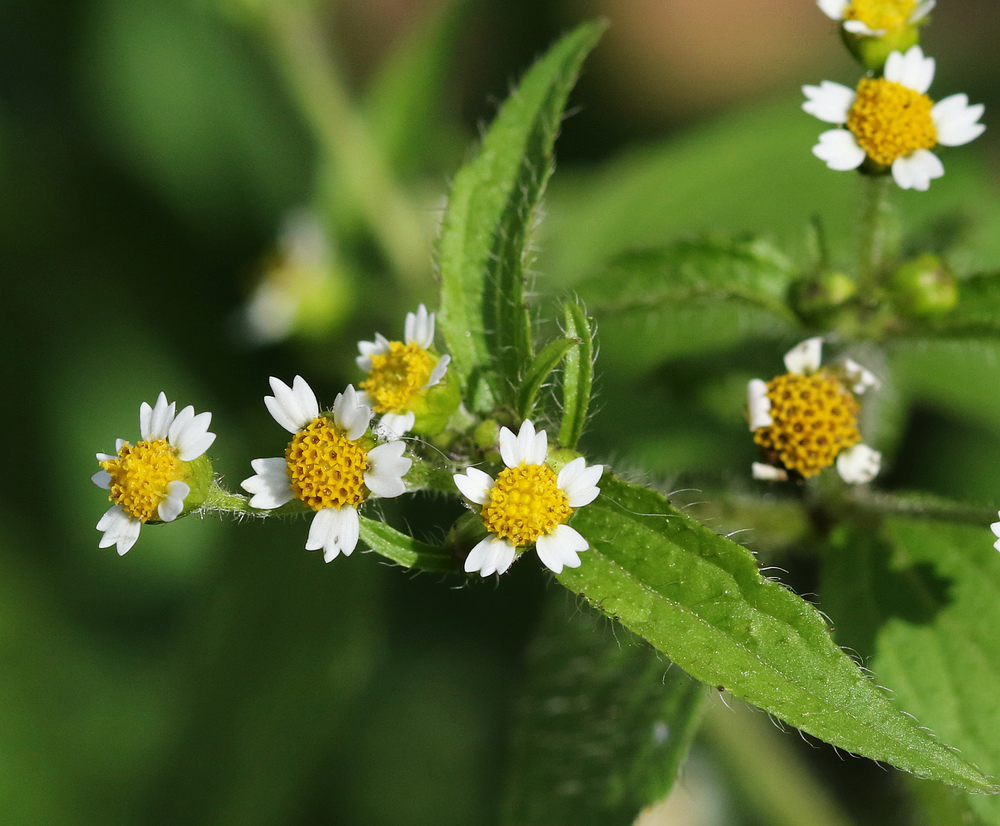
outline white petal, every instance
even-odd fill
[[[372,356],[387,352],[390,348],[390,343],[385,337],[380,334],[376,333],[376,342],[364,341],[358,341],[358,347],[360,354],[356,359],[357,364],[365,373],[370,373],[372,369]]]
[[[389,412],[382,415],[375,428],[376,436],[385,441],[397,440],[411,431],[415,422],[415,413],[410,411],[402,414]]]
[[[342,553],[346,556],[350,556],[357,544],[359,538],[360,524],[356,509],[349,504],[339,508],[326,508],[317,512],[312,521],[305,546],[306,550],[323,550],[325,562],[330,562]]]
[[[797,345],[784,356],[784,364],[789,373],[808,374],[818,370],[821,362],[822,346],[822,337],[814,337],[804,341]]]
[[[178,451],[178,456],[182,461],[189,462],[203,455],[214,442],[216,438],[215,434],[208,431],[212,416],[211,412],[204,412],[195,416],[193,406],[187,406],[179,413],[172,424],[168,434],[168,440]]]
[[[289,432],[294,433],[311,423],[319,414],[319,406],[315,395],[308,383],[300,376],[296,376],[291,387],[275,377],[270,377],[269,382],[274,395],[264,397],[265,405],[277,423]]]
[[[845,129],[827,130],[819,135],[819,143],[812,147],[812,152],[816,157],[825,162],[828,168],[837,171],[849,171],[855,169],[862,164],[867,154],[858,144],[853,134]]]
[[[517,436],[505,426],[499,430],[498,439],[501,457],[505,465],[510,468],[517,467],[520,462],[517,446]]]
[[[860,20],[854,19],[844,21],[843,26],[844,30],[852,34],[866,37],[883,36],[886,30],[882,29],[872,29]]]
[[[425,349],[430,348],[433,343],[435,324],[435,314],[427,311],[424,305],[420,304],[416,313],[407,313],[405,324],[405,344],[413,343]]]
[[[994,534],[998,537],[1000,537],[1000,521],[992,523],[990,527]],[[1000,516],[1000,513],[997,514]]]
[[[470,552],[464,563],[464,569],[467,573],[478,572],[484,577],[494,573],[502,574],[508,569],[516,554],[516,548],[507,540],[489,536],[478,543]]]
[[[469,467],[464,474],[454,474],[453,478],[457,487],[464,496],[475,504],[484,505],[488,503],[489,497],[494,481],[490,475],[474,467]]]
[[[150,409],[148,404],[143,403],[140,408],[140,432],[143,440],[153,440],[167,437],[169,429],[174,419],[175,403],[168,403],[164,392],[160,392],[154,406]]]
[[[828,81],[822,81],[820,86],[803,85],[802,90],[808,100],[802,104],[803,110],[825,122],[836,124],[844,124],[847,120],[850,109],[854,102],[856,95],[856,91],[840,84]]]
[[[405,443],[401,441],[394,441],[375,447],[367,453],[369,469],[364,478],[366,485],[374,495],[384,498],[390,498],[398,496],[405,492],[405,484],[403,478],[412,466],[412,460],[404,455]]]
[[[574,568],[579,567],[581,563],[577,552],[588,550],[589,546],[588,542],[574,529],[568,525],[562,523],[550,534],[540,536],[536,542],[536,551],[543,564],[555,573],[561,573],[564,566]]]
[[[944,167],[937,155],[925,149],[919,149],[906,156],[898,158],[892,164],[892,175],[897,184],[904,189],[913,189],[919,191],[926,191],[929,187],[931,181],[944,175]]]
[[[873,373],[856,362],[849,358],[844,361],[844,368],[848,379],[853,383],[852,392],[857,395],[862,395],[870,388],[878,390],[881,386],[881,383]]]
[[[116,445],[115,447],[116,453],[120,453],[123,446],[127,443],[126,440],[118,438],[120,439],[116,439]],[[112,456],[111,458],[117,458]]]
[[[241,482],[241,487],[253,495],[248,504],[254,508],[268,510],[278,507],[290,501],[294,496],[287,470],[286,460],[282,457],[257,459],[252,461],[251,466],[257,473]]]
[[[751,431],[770,426],[774,423],[770,414],[771,402],[767,392],[767,386],[764,381],[756,378],[748,381],[747,393],[749,417],[749,427]]]
[[[787,472],[783,469],[768,464],[757,462],[752,463],[752,476],[754,479],[770,481],[785,481],[789,478]]]
[[[141,521],[126,514],[119,505],[115,505],[104,514],[97,525],[97,530],[104,532],[99,544],[101,549],[115,544],[118,555],[124,555],[133,546],[138,538],[141,526]]]
[[[913,24],[923,19],[932,11],[936,4],[935,0],[925,0],[925,2],[919,4],[910,15],[909,23]]]
[[[836,461],[836,465],[838,472],[844,481],[850,484],[863,484],[871,481],[877,474],[880,468],[881,454],[863,444],[857,444],[851,448],[841,452]]]
[[[886,60],[884,71],[884,77],[888,80],[899,83],[921,94],[926,93],[932,82],[935,69],[935,62],[933,58],[925,57],[919,45],[914,45],[906,53],[892,52]]]
[[[494,559],[495,571],[499,576],[507,571],[516,557],[517,553],[516,547],[506,541],[502,540],[498,543]]]
[[[94,484],[103,489],[107,490],[110,488],[111,476],[107,471],[102,469],[100,470],[91,477]]]
[[[372,412],[371,408],[358,402],[357,394],[353,385],[348,385],[344,392],[337,395],[334,404],[334,421],[348,439],[353,441],[361,437],[367,430],[372,417]]]
[[[600,494],[600,489],[597,484],[603,474],[604,466],[599,464],[587,466],[583,457],[577,457],[562,468],[557,477],[557,485],[567,497],[569,506],[573,508],[583,507],[593,501]]]
[[[158,516],[161,521],[168,522],[175,520],[183,511],[184,501],[190,493],[190,487],[184,481],[174,480],[167,485],[167,497],[158,505]]]
[[[522,462],[537,465],[542,464],[545,460],[547,452],[547,438],[544,430],[536,432],[533,423],[527,419],[523,421],[517,436],[515,447],[515,455],[517,459],[515,465],[508,465],[513,467]]]
[[[834,20],[841,20],[850,0],[817,0],[817,4],[822,11],[830,18]]]
[[[932,117],[936,130],[938,143],[947,146],[961,146],[973,140],[985,131],[986,126],[977,122],[984,112],[984,106],[980,104],[970,106],[966,94],[954,94],[940,101],[932,108]]]
[[[447,371],[451,356],[446,354],[441,356],[432,371],[424,388],[435,386],[443,379]]]

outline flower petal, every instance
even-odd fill
[[[828,168],[837,171],[847,171],[855,169],[862,164],[867,154],[858,144],[854,136],[849,130],[843,129],[827,130],[819,135],[819,143],[812,148],[812,152],[816,157],[825,162]]]
[[[985,107],[981,104],[969,105],[966,94],[955,94],[943,99],[934,105],[931,113],[936,129],[938,143],[947,146],[961,146],[973,140],[984,132],[986,127],[978,121],[984,112]]]
[[[427,311],[424,304],[420,304],[415,315],[411,312],[406,314],[404,343],[408,344],[413,343],[424,349],[430,348],[433,343],[435,324],[435,314]]]
[[[498,437],[499,447],[502,460],[508,468],[512,468],[517,467],[521,460],[519,457],[517,436],[505,426],[500,429]]]
[[[841,20],[850,0],[817,0],[817,4],[821,10],[830,18],[834,20]]]
[[[345,390],[337,395],[334,404],[334,421],[348,439],[353,441],[359,439],[367,430],[372,417],[372,409],[366,405],[360,404],[357,397],[357,393],[353,385],[348,385]]]
[[[1000,539],[1000,521],[997,522],[993,523],[990,526],[993,533]],[[1000,512],[998,512],[998,516],[1000,516]]]
[[[600,489],[597,484],[601,477],[604,469],[603,465],[598,464],[587,466],[583,457],[577,457],[562,468],[557,477],[557,485],[567,497],[569,506],[573,508],[579,508],[591,503],[600,494]]]
[[[863,444],[857,444],[847,450],[841,452],[836,461],[836,465],[838,472],[844,481],[850,484],[863,484],[871,481],[879,473],[881,458],[880,453]]]
[[[517,464],[523,463],[538,465],[542,464],[545,460],[547,452],[547,436],[544,430],[536,432],[533,423],[527,419],[523,421],[517,436],[516,445],[516,454],[519,458]]]
[[[464,474],[454,474],[453,478],[456,486],[464,496],[472,502],[479,505],[486,505],[489,501],[489,495],[494,483],[493,477],[475,467],[468,467]]]
[[[364,475],[365,484],[374,495],[384,498],[391,498],[401,495],[406,489],[403,478],[412,466],[412,460],[404,455],[405,443],[401,441],[393,441],[377,446],[368,452],[369,469]]]
[[[286,460],[282,457],[255,459],[250,463],[257,474],[242,481],[241,487],[253,495],[248,504],[254,508],[268,510],[278,507],[290,501],[294,496],[287,470]]]
[[[115,505],[106,512],[97,524],[97,530],[104,532],[99,544],[100,549],[116,545],[117,554],[123,555],[129,551],[138,538],[141,526],[141,521],[126,514],[120,506]]]
[[[308,383],[300,376],[296,376],[291,387],[273,376],[268,379],[274,395],[264,397],[265,405],[277,423],[289,432],[294,433],[311,423],[319,414],[319,406],[315,395]]]
[[[752,463],[752,476],[754,479],[770,481],[785,481],[789,478],[786,470],[768,464],[757,462]]]
[[[167,437],[169,429],[174,419],[175,403],[168,403],[164,392],[160,392],[154,406],[150,409],[149,404],[143,403],[140,407],[140,432],[143,440],[153,440]]]
[[[848,358],[844,363],[844,367],[848,380],[853,383],[851,390],[856,395],[863,395],[869,388],[878,390],[881,386],[881,381],[870,371],[853,360]]]
[[[586,539],[573,528],[565,524],[559,524],[552,533],[540,536],[536,542],[536,551],[542,563],[556,574],[561,573],[564,566],[574,568],[579,567],[581,563],[577,552],[588,550],[589,544]]]
[[[908,23],[913,24],[923,19],[932,11],[936,4],[936,0],[925,0],[925,2],[919,4],[911,14]]]
[[[415,414],[413,410],[403,414],[388,412],[382,415],[375,429],[376,435],[384,441],[391,441],[399,439],[411,431],[415,422]]]
[[[173,521],[182,513],[185,500],[190,493],[190,487],[184,481],[174,480],[167,485],[167,496],[159,505],[157,510],[160,521],[169,522]]]
[[[102,469],[97,472],[91,477],[94,484],[101,488],[106,490],[110,489],[111,479],[111,475],[107,471]]]
[[[929,187],[931,181],[944,175],[944,167],[937,155],[925,149],[919,149],[906,156],[898,158],[892,164],[892,175],[897,184],[903,189],[913,189],[919,191],[926,191]]]
[[[451,359],[450,355],[445,354],[440,357],[437,363],[431,372],[427,382],[424,386],[424,389],[437,385],[444,377]]]
[[[188,406],[183,409],[175,419],[168,433],[168,440],[178,451],[178,456],[182,461],[189,462],[203,455],[214,442],[216,438],[215,434],[208,431],[212,416],[211,412],[204,412],[195,416],[193,406]]]
[[[352,505],[346,505],[340,508],[325,508],[317,512],[312,521],[305,546],[306,550],[324,550],[324,561],[330,562],[342,552],[346,557],[352,554],[358,543],[360,526],[357,510]]]
[[[516,548],[507,540],[489,536],[477,543],[470,552],[464,563],[464,569],[467,573],[478,572],[484,577],[494,573],[502,574],[508,569],[516,555]]]
[[[916,44],[904,53],[892,52],[887,59],[884,68],[884,76],[886,80],[899,83],[921,94],[926,93],[933,80],[935,69],[935,62],[933,58],[925,57],[920,46]]]
[[[838,83],[823,80],[819,86],[803,85],[802,90],[808,100],[801,105],[804,111],[825,122],[836,124],[843,124],[847,121],[849,112],[856,96],[855,90]]]
[[[358,341],[358,347],[360,355],[356,359],[356,364],[366,373],[370,373],[373,367],[371,356],[378,355],[387,352],[390,348],[390,343],[385,337],[376,332],[376,342],[364,341]]]
[[[812,373],[819,369],[821,363],[822,345],[823,337],[813,337],[802,342],[790,350],[784,357],[784,364],[789,373],[804,374]]]
[[[767,386],[764,381],[756,378],[748,381],[747,392],[749,419],[749,427],[751,431],[770,426],[774,423],[770,414],[771,402],[767,392]]]
[[[862,21],[854,19],[844,21],[843,26],[844,30],[852,34],[867,37],[880,37],[886,33],[886,29],[872,29]]]

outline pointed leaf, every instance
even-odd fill
[[[531,417],[539,392],[545,382],[568,352],[578,342],[574,339],[560,338],[549,343],[534,359],[521,379],[517,407],[519,416],[522,420]]]
[[[443,549],[415,539],[382,522],[359,515],[361,540],[377,553],[404,567],[427,571],[460,572],[461,567],[451,554]]]
[[[690,745],[699,721],[705,689],[638,638],[589,609],[582,610],[563,594],[548,604],[540,628],[529,649],[526,684],[518,702],[510,758],[511,774],[502,823],[512,826],[561,826],[568,823],[632,824],[641,809],[667,796]]]
[[[566,354],[563,371],[563,415],[559,435],[559,443],[566,448],[575,448],[582,434],[588,411],[593,387],[594,357],[593,330],[584,308],[575,302],[565,302],[564,307],[565,335],[576,338],[576,345]]]
[[[583,60],[596,43],[605,26],[595,23],[583,25],[559,41],[527,74],[519,87],[508,99],[485,136],[478,156],[459,171],[451,190],[438,244],[438,256],[441,278],[441,304],[438,322],[453,359],[453,368],[466,386],[466,404],[474,411],[486,414],[502,403],[514,407],[517,381],[524,362],[532,356],[529,319],[524,301],[524,269],[526,250],[537,206],[552,168],[554,143],[565,106]]]
[[[925,731],[899,709],[883,693],[831,639],[824,619],[813,607],[780,584],[760,575],[755,559],[746,549],[716,534],[672,507],[662,495],[604,474],[601,497],[575,513],[573,525],[591,544],[579,568],[565,570],[557,579],[634,632],[640,634],[698,680],[724,688],[810,734],[852,752],[894,765],[910,772],[974,790],[993,791],[990,781],[976,768]]]

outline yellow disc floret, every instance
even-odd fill
[[[917,5],[916,0],[853,0],[847,6],[843,14],[843,20],[858,20],[874,31],[891,31],[907,25]]]
[[[330,421],[321,416],[295,435],[285,452],[288,473],[294,496],[316,511],[331,507],[339,508],[345,505],[358,506],[368,497],[369,491],[364,483],[364,475],[368,468],[366,452],[357,442],[348,439],[334,427]]]
[[[487,530],[502,539],[507,539],[516,547],[532,544],[541,536],[550,533],[569,518],[573,511],[564,492],[557,486],[557,476],[547,465],[521,464],[515,468],[505,468],[499,475],[490,492],[489,500],[482,510],[482,516]]]
[[[833,375],[823,370],[809,375],[790,373],[779,376],[767,383],[767,394],[771,404],[770,414],[773,424],[755,430],[755,441],[778,458],[785,468],[807,478],[833,464],[839,452],[862,441],[857,425],[859,405],[854,395]]]
[[[402,413],[407,411],[416,395],[427,385],[436,362],[435,358],[425,349],[416,344],[394,341],[389,343],[389,351],[371,356],[372,368],[368,379],[359,385],[372,401],[376,413]]]
[[[918,149],[932,149],[937,143],[936,129],[931,113],[933,102],[926,96],[898,83],[881,78],[865,78],[858,83],[855,100],[848,115],[847,127],[854,135],[858,144],[873,161],[886,166]]]
[[[170,445],[166,438],[140,441],[134,446],[126,442],[118,452],[117,457],[100,462],[100,466],[110,475],[110,500],[121,507],[126,514],[144,523],[157,516],[157,508],[167,496],[167,488],[170,482],[186,477],[186,466],[177,456],[176,449]]]

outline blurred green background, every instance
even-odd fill
[[[823,127],[799,111],[801,84],[857,78],[828,20],[807,0],[689,3],[636,0],[278,2],[227,0],[7,0],[0,25],[0,206],[6,455],[21,458],[6,476],[0,514],[0,810],[6,823],[459,824],[495,823],[503,789],[509,725],[526,642],[554,583],[528,561],[501,582],[469,587],[388,567],[366,553],[328,565],[304,550],[305,522],[228,523],[191,517],[166,528],[147,528],[126,558],[96,547],[105,495],[90,483],[95,453],[138,434],[138,405],[164,390],[173,401],[213,412],[216,468],[234,488],[257,456],[275,455],[283,440],[261,403],[268,376],[306,375],[326,404],[351,380],[357,339],[401,334],[403,315],[421,300],[434,304],[432,240],[449,180],[514,80],[555,37],[581,20],[604,15],[612,24],[575,93],[537,243],[536,288],[542,294],[566,291],[619,251],[701,233],[762,232],[804,257],[806,223],[822,213],[834,245],[852,241],[853,176],[831,174],[807,151]],[[745,378],[772,372],[791,333],[761,329],[742,316],[712,329],[708,356],[695,347],[705,320],[602,322],[599,400],[587,451],[617,467],[675,479],[741,480],[754,454],[740,415]],[[1000,361],[992,344],[956,354],[945,345],[896,351],[895,397],[915,402],[898,416],[887,485],[920,487],[985,504],[994,501],[1000,441]],[[924,195],[899,197],[905,219],[931,239],[953,212],[963,220],[952,260],[959,270],[996,269],[1000,256],[995,44],[1000,28],[993,0],[941,5],[923,42],[941,61],[932,94],[962,91],[987,104],[988,132],[970,151],[946,155],[947,175]],[[290,214],[307,207],[318,217],[331,245],[319,282],[302,287],[300,325],[281,341],[251,342],[244,310],[263,272],[281,272],[278,238]],[[859,760],[840,765],[828,750],[802,749],[804,759],[829,776],[849,811],[875,800],[898,817],[895,781]],[[440,537],[459,507],[437,500],[392,504],[391,518]],[[685,786],[718,788],[727,769],[701,765],[711,743],[700,745]],[[672,822],[738,822],[733,809],[719,806]],[[859,776],[876,784],[873,799],[851,799]],[[338,70],[336,90],[323,86],[323,60]],[[947,430],[949,443],[918,453],[931,435]],[[759,344],[739,345],[747,328]]]

